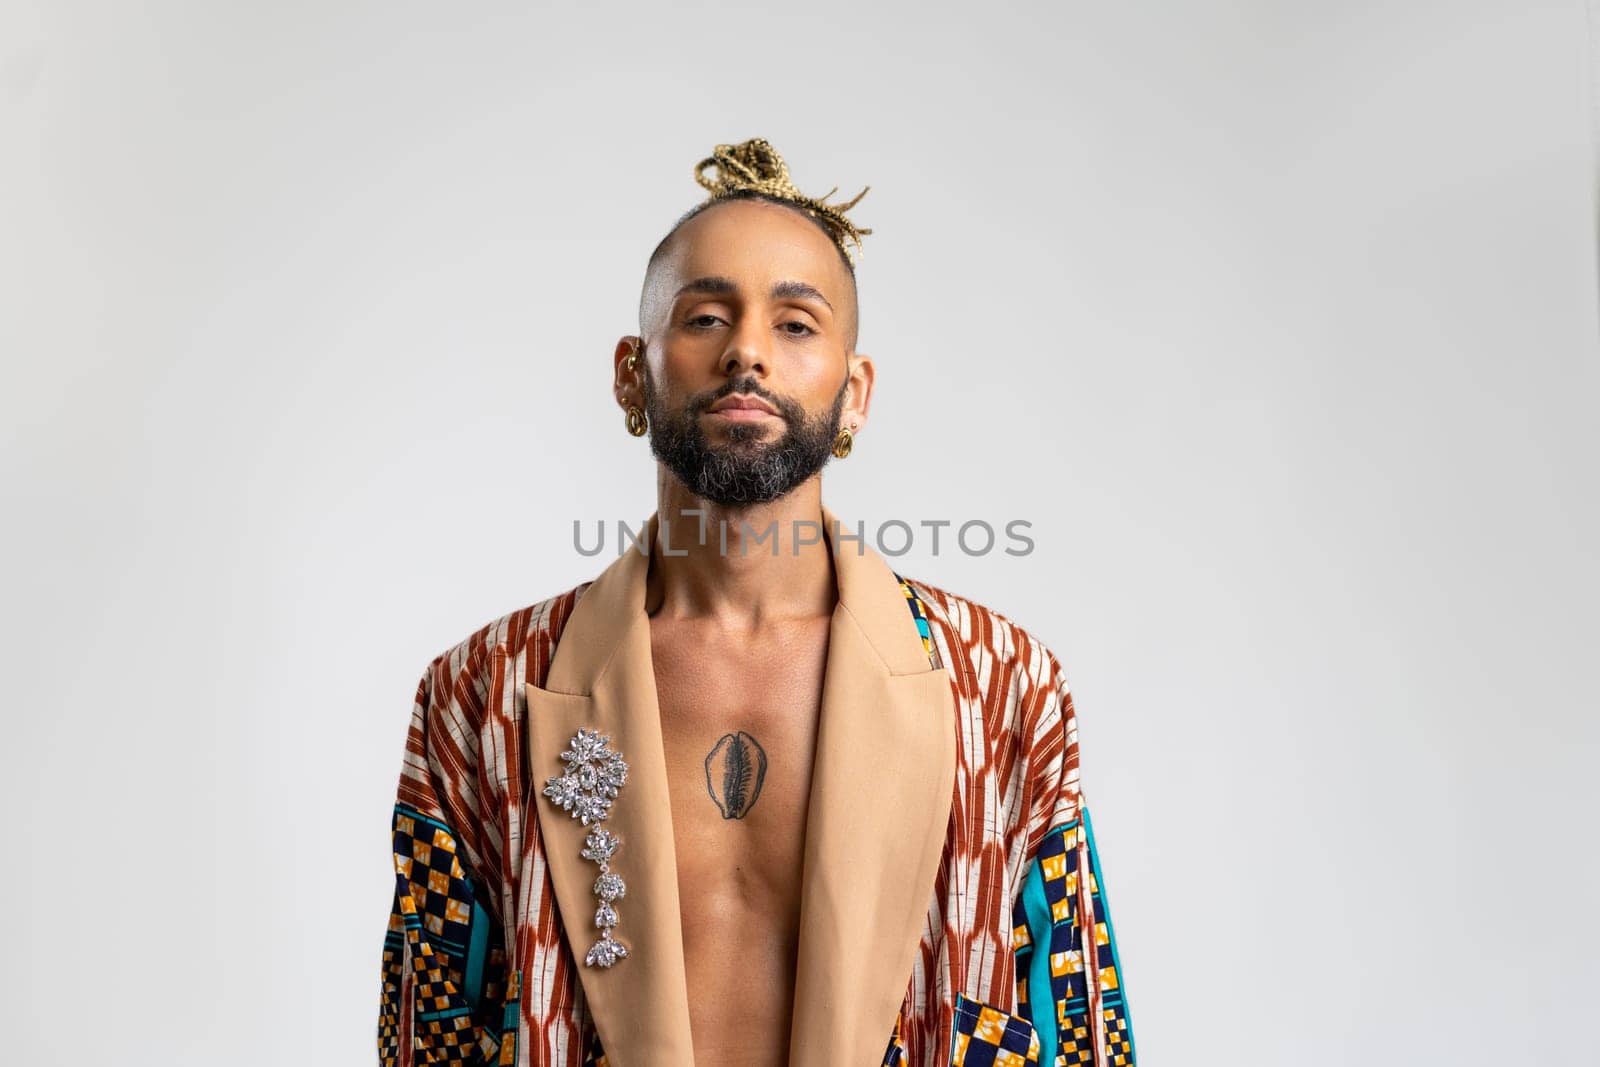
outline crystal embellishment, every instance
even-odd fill
[[[609,748],[610,737],[581,727],[560,756],[566,767],[561,775],[548,778],[543,793],[558,807],[589,828],[580,856],[599,864],[599,874],[592,888],[598,900],[594,923],[600,934],[585,956],[585,965],[607,967],[628,956],[628,948],[611,934],[619,919],[613,903],[625,896],[625,881],[608,865],[622,842],[613,832],[602,825],[627,777],[628,766],[618,753]]]

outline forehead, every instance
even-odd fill
[[[818,225],[795,210],[760,201],[728,201],[704,210],[678,229],[665,263],[665,279],[675,279],[672,287],[685,280],[707,276],[722,276],[755,290],[764,290],[771,281],[797,280],[811,283],[836,304],[845,289],[845,271],[836,246]]]

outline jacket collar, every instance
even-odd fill
[[[792,1067],[881,1062],[910,976],[948,827],[955,772],[953,697],[945,668],[931,665],[897,580],[881,557],[855,538],[841,543],[837,518],[824,507],[825,538],[833,551],[839,596],[832,617],[805,834],[800,933],[789,1058]],[[560,639],[543,687],[525,684],[532,790],[557,903],[601,1043],[613,1067],[693,1062],[672,825],[644,588],[659,521],[651,515],[639,551],[629,546],[581,595]],[[629,765],[629,775],[606,823],[622,841],[612,867],[628,883],[615,935],[631,953],[609,969],[581,963],[593,935],[595,865],[580,856],[586,829],[540,794],[544,779],[561,771],[558,755],[580,727],[607,734]]]

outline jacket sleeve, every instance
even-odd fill
[[[1134,1067],[1136,1062],[1132,1028],[1103,876],[1088,808],[1079,786],[1076,721],[1071,696],[1057,661],[1046,651],[1046,675],[1039,690],[1039,711],[1033,718],[1029,760],[1028,852],[1021,889],[1013,905],[1013,940],[1020,1011],[1032,1021],[1040,1041],[1040,1067]]]
[[[417,688],[391,824],[394,882],[383,953],[378,1035],[379,1062],[385,1067],[413,1067],[424,1064],[498,1064],[508,1013],[513,1036],[516,990],[506,990],[504,938],[481,866],[486,867],[476,774],[478,737],[471,716],[470,684],[457,676],[448,654],[430,663]]]

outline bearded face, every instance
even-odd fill
[[[718,388],[691,395],[681,406],[669,408],[646,368],[643,384],[652,454],[694,495],[723,506],[758,505],[780,499],[819,471],[830,457],[847,391],[842,385],[828,410],[809,413],[793,400],[765,390],[753,375],[730,379]],[[774,408],[785,426],[776,436],[764,422],[728,426],[719,445],[709,442],[699,421],[714,403],[737,393],[761,398]]]

